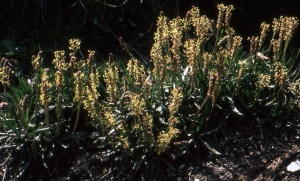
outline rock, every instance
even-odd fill
[[[290,163],[287,167],[287,171],[294,172],[299,171],[300,169],[300,161],[298,160],[295,161]]]

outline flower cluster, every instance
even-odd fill
[[[142,115],[143,113],[145,102],[143,98],[136,94],[132,93],[130,97],[131,97],[130,105],[130,109],[135,116]]]
[[[257,88],[260,90],[264,88],[265,87],[269,86],[270,84],[271,76],[269,75],[260,74],[258,78],[258,81],[256,83]]]
[[[274,63],[274,69],[276,70],[274,75],[276,83],[279,85],[281,90],[285,87],[288,82],[289,81],[286,67],[279,62],[275,62],[277,63]]]
[[[129,76],[132,80],[133,84],[137,85],[138,86],[142,86],[144,82],[145,73],[144,68],[144,66],[140,64],[140,62],[136,59],[133,59],[129,60],[129,61],[127,65],[127,70],[126,68],[127,72],[128,70]]]
[[[204,69],[207,69],[209,65],[212,61],[213,57],[213,55],[207,52],[204,52],[202,56],[202,57],[204,61],[204,66],[203,64]]]
[[[175,56],[177,60],[180,60],[180,48],[182,45],[182,40],[183,36],[182,34],[183,28],[183,24],[184,20],[183,20],[178,17],[170,21],[170,33],[172,44],[171,53],[172,51],[173,56]]]
[[[90,74],[89,79],[85,80],[86,82],[85,95],[87,95],[83,102],[85,109],[89,112],[89,116],[94,119],[98,117],[98,114],[100,110],[99,107],[98,98],[100,95],[97,90],[97,88],[99,84],[99,74],[95,67],[93,67],[93,71]]]
[[[168,130],[167,132],[163,131],[158,137],[158,143],[157,147],[158,153],[160,153],[166,150],[173,139],[176,138],[179,132],[179,131],[175,126],[179,121],[177,117],[175,117],[175,113],[178,111],[180,104],[181,106],[183,96],[181,88],[177,88],[172,90],[170,99],[171,101],[169,106],[170,116],[168,120],[169,124]]]
[[[40,51],[37,56],[38,57],[32,57],[32,63],[34,70],[38,71],[41,67],[42,66],[43,58],[41,57],[42,51]]]
[[[193,6],[190,12],[191,18],[191,23],[195,29],[195,34],[199,43],[202,43],[206,41],[210,33],[211,28],[211,24],[209,19],[205,16],[200,16],[199,10],[197,7]]]
[[[241,79],[244,73],[245,68],[246,64],[247,63],[243,61],[239,61],[240,68],[238,74],[237,82],[237,86],[236,90],[238,90],[240,86],[241,82]]]
[[[65,53],[62,49],[62,51],[56,51],[54,52],[55,60],[54,58],[53,63],[55,66],[54,68],[56,69],[55,76],[56,86],[57,88],[62,86],[64,81],[64,73],[67,69],[68,68],[66,63],[65,60]]]
[[[106,88],[107,92],[109,95],[110,101],[115,102],[117,97],[117,93],[118,87],[117,83],[119,79],[118,68],[114,65],[111,63],[110,65],[108,62],[108,66],[104,73],[104,79],[106,83]]]
[[[81,42],[79,39],[70,39],[69,42],[69,50],[74,51],[72,52],[77,52],[75,51],[79,50]]]
[[[234,7],[232,5],[226,6],[223,4],[218,4],[217,6],[219,11],[218,16],[217,24],[216,28],[220,30],[221,28],[225,26],[226,28],[226,30],[229,26],[229,22],[231,18],[232,14],[232,12],[234,9]]]
[[[52,86],[52,85],[49,79],[49,69],[45,69],[42,75],[41,82],[41,84],[39,84],[40,92],[40,100],[42,105],[45,105],[49,103],[51,99],[50,95],[49,90]]]
[[[154,35],[154,43],[153,45],[150,53],[151,59],[154,65],[154,70],[153,70],[155,77],[162,81],[164,80],[164,78],[166,71],[168,63],[171,61],[168,55],[169,47],[170,31],[169,20],[164,16],[162,12],[158,18],[157,25],[157,30]],[[162,49],[164,49],[164,53],[163,51]]]
[[[80,71],[79,71],[75,73],[74,74],[75,82],[74,80],[75,86],[75,98],[77,101],[78,102],[82,102],[84,99],[85,98],[84,93],[84,73]]]
[[[4,58],[1,61],[0,76],[0,83],[5,86],[10,86],[10,80],[9,78],[11,73],[13,73],[11,69],[9,68],[8,64],[8,60]]]
[[[191,75],[194,76],[197,74],[199,59],[200,50],[199,43],[197,40],[193,39],[188,39],[190,40],[186,41],[184,45],[185,51],[184,51],[187,58],[188,65],[191,67],[192,71],[191,70]]]
[[[266,22],[261,23],[260,29],[261,27],[261,36],[260,34],[258,49],[262,49],[261,48],[264,42],[267,35],[265,34],[269,31],[269,27],[270,25],[265,23]]]

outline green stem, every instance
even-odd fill
[[[81,102],[79,102],[78,107],[76,120],[74,128],[72,132],[73,135],[77,127],[79,119],[80,113]]]

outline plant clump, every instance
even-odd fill
[[[33,72],[31,79],[18,78],[18,82],[13,84],[13,71],[7,66],[8,60],[1,60],[0,80],[2,88],[1,100],[4,104],[0,117],[2,122],[0,127],[2,150],[12,150],[17,148],[18,152],[30,150],[30,156],[21,158],[20,162],[10,159],[11,163],[16,161],[22,169],[19,178],[32,162],[42,161],[43,169],[49,173],[55,169],[51,167],[59,156],[58,150],[82,146],[79,140],[92,139],[94,147],[106,157],[113,157],[121,161],[132,159],[131,165],[133,169],[138,170],[142,167],[149,168],[154,166],[152,160],[166,155],[175,158],[204,146],[215,154],[220,154],[205,140],[205,136],[216,132],[227,121],[228,117],[245,119],[249,116],[259,121],[259,126],[270,125],[276,128],[290,123],[291,116],[299,118],[299,66],[296,62],[297,57],[287,54],[287,49],[299,20],[294,17],[282,17],[274,20],[272,25],[262,22],[260,35],[248,38],[250,44],[249,52],[243,53],[242,39],[229,24],[235,7],[218,4],[219,15],[216,22],[204,15],[200,15],[200,10],[193,6],[184,18],[168,19],[162,12],[158,18],[153,45],[150,52],[151,66],[145,65],[131,54],[124,40],[120,38],[121,45],[131,58],[127,64],[118,61],[110,54],[109,59],[105,64],[97,65],[94,51],[89,50],[86,58],[79,58],[75,55],[80,52],[80,40],[72,38],[69,42],[69,54],[70,60],[66,60],[66,51],[54,51],[53,68],[42,67],[42,51],[32,60]],[[271,27],[273,35],[267,48],[268,33]],[[93,126],[92,132],[82,131],[85,126]],[[47,160],[43,159],[45,154],[49,155]]]

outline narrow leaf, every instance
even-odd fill
[[[233,98],[227,97],[228,101],[229,99],[231,110],[232,108],[233,112],[237,113],[239,115],[243,115],[236,107],[233,100],[231,99]]]

